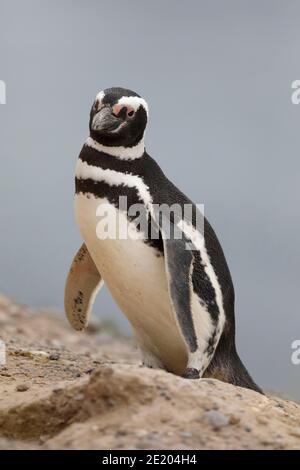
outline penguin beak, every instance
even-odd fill
[[[120,125],[122,121],[122,120],[113,114],[111,107],[107,106],[104,106],[100,111],[96,113],[92,119],[92,123],[91,124],[92,130],[97,131],[104,131],[108,132],[115,131]]]

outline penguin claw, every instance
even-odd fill
[[[194,368],[187,368],[185,372],[182,377],[186,379],[199,379],[200,377],[200,375],[199,370],[198,370]]]

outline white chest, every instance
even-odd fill
[[[77,222],[88,249],[104,280],[121,309],[131,323],[141,347],[151,352],[162,359],[169,369],[180,373],[186,363],[186,348],[180,334],[171,308],[167,285],[164,262],[164,258],[152,247],[143,240],[144,236],[137,231],[133,223],[129,223],[125,214],[120,212],[106,200],[80,194],[75,197],[75,210]]]

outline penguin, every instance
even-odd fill
[[[104,283],[131,324],[142,358],[142,364],[147,367],[162,369],[187,379],[216,378],[232,384],[263,393],[253,380],[238,355],[235,343],[234,287],[229,269],[221,246],[213,229],[198,207],[170,181],[156,162],[145,150],[145,134],[149,113],[148,104],[139,94],[127,89],[116,87],[99,91],[92,105],[89,122],[89,136],[83,146],[76,165],[75,184],[75,218],[84,242],[75,255],[67,277],[65,289],[65,312],[72,326],[77,330],[82,330],[86,327],[96,294]],[[143,212],[143,217],[135,215]]]

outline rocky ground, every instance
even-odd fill
[[[0,449],[225,449],[300,449],[300,405],[271,396],[265,396],[211,379],[192,381],[180,378],[166,372],[147,369],[140,366],[137,352],[131,342],[121,337],[109,326],[94,325],[85,333],[73,332],[66,321],[53,313],[45,312],[31,312],[26,308],[12,303],[4,297],[0,297],[0,338],[5,341],[7,362],[5,366],[0,366]]]

